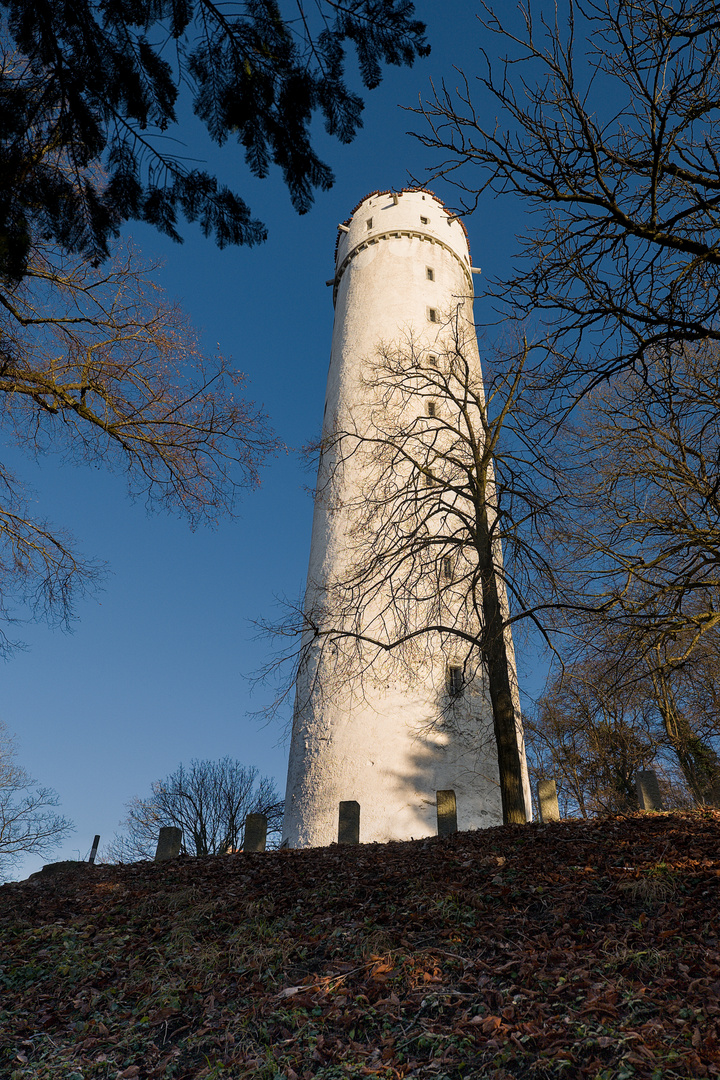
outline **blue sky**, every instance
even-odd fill
[[[303,488],[311,479],[298,453],[279,454],[264,471],[262,489],[244,496],[239,520],[192,533],[185,522],[147,512],[127,499],[123,477],[95,469],[64,466],[51,454],[34,463],[8,448],[6,458],[34,488],[39,514],[73,533],[82,552],[108,563],[108,576],[99,595],[81,602],[72,634],[37,625],[16,629],[28,647],[3,665],[0,718],[17,737],[18,760],[38,782],[58,791],[62,810],[78,828],[53,858],[86,858],[95,832],[109,842],[131,797],[149,794],[151,782],[194,758],[235,757],[274,777],[284,793],[287,747],[282,741],[282,724],[267,728],[249,714],[262,707],[268,694],[252,693],[246,678],[267,656],[268,642],[255,640],[252,619],[272,618],[276,596],[298,598],[304,588],[313,504]],[[248,396],[265,405],[277,434],[290,447],[298,448],[319,433],[333,320],[331,290],[324,284],[332,275],[336,226],[370,190],[402,187],[434,164],[433,156],[407,131],[422,129],[423,120],[402,110],[429,94],[430,80],[456,85],[455,65],[470,75],[479,71],[481,32],[472,3],[433,4],[426,0],[415,5],[427,25],[433,55],[410,69],[390,70],[380,87],[368,95],[363,129],[353,144],[344,148],[319,131],[318,142],[337,175],[335,185],[304,218],[294,212],[278,174],[261,183],[248,178],[239,150],[229,144],[222,152],[199,144],[189,124],[188,153],[205,159],[248,199],[254,213],[269,225],[269,241],[259,248],[219,250],[188,227],[183,246],[171,244],[146,227],[126,230],[147,257],[165,260],[157,281],[188,311],[209,352],[218,346],[249,379]],[[474,263],[489,277],[505,270],[523,224],[518,206],[487,197],[467,223]],[[14,875],[21,878],[40,867],[43,860],[29,857]],[[452,205],[453,194],[436,181],[432,189]]]

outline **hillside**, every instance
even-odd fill
[[[720,1075],[720,964],[718,910],[720,882],[720,812],[702,811],[494,829],[440,840],[178,860],[170,864],[80,868],[0,887],[0,1077],[18,1080],[72,1080],[134,1078],[301,1080],[372,1076],[386,1078],[569,1078],[667,1080]]]

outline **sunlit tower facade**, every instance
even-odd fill
[[[298,674],[282,838],[289,847],[323,846],[337,840],[340,803],[359,803],[360,842],[399,840],[435,835],[438,829],[438,795],[452,795],[459,829],[484,828],[502,823],[501,799],[489,693],[481,671],[471,686],[452,685],[458,674],[451,643],[436,655],[426,653],[413,671],[380,658],[367,665],[359,652],[357,678],[348,678],[347,668],[338,664],[336,648],[324,648],[322,638],[308,639]],[[448,312],[454,312],[454,334],[460,332],[481,377],[472,312],[473,272],[465,226],[431,193],[417,188],[398,192],[376,192],[365,198],[339,228],[333,284],[335,315],[323,427],[330,434],[343,416],[351,416],[356,424],[368,423],[368,371],[381,343],[412,341],[415,352],[433,360],[447,351]],[[354,565],[352,508],[371,480],[361,456],[350,456],[341,469],[327,469],[321,457],[305,600],[306,612],[324,612],[329,588]],[[518,745],[525,774],[525,801],[529,812],[530,800],[516,691]],[[517,691],[512,644],[508,637],[512,681]],[[425,614],[418,605],[418,626]]]

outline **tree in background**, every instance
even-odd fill
[[[226,757],[217,761],[193,760],[188,768],[181,765],[165,779],[152,783],[152,795],[144,799],[137,797],[127,804],[128,816],[121,825],[125,832],[116,837],[104,855],[111,860],[125,862],[154,858],[160,827],[177,826],[183,832],[182,853],[201,856],[227,853],[242,849],[246,816],[250,813],[266,814],[268,821],[268,837],[278,839],[282,823],[283,805],[272,779],[259,776],[257,768],[243,765],[239,761]]]
[[[698,690],[709,690],[716,700],[720,687],[720,672],[715,665],[709,671],[703,657],[692,654],[684,665],[667,662],[659,646],[648,660],[649,679],[652,690],[652,700],[661,720],[666,744],[675,758],[687,787],[698,804],[720,805],[720,731],[717,714],[709,718],[697,710]]]
[[[529,6],[496,13],[486,8],[483,75],[454,93],[443,86],[423,111],[429,125],[418,137],[443,157],[434,172],[456,186],[466,210],[473,211],[484,192],[515,196],[533,212],[515,269],[507,279],[487,285],[506,317],[543,321],[537,344],[568,398],[555,393],[554,407],[569,403],[583,387],[690,342],[720,339],[720,177],[717,170],[720,157],[720,25],[714,0],[673,0],[576,3],[568,0],[535,19]]]
[[[556,779],[562,816],[586,816],[602,812],[627,812],[637,808],[635,781],[637,771],[653,767],[660,745],[647,708],[637,691],[633,697],[611,677],[607,677],[596,657],[568,668],[550,682],[533,712],[523,716],[531,777],[535,780],[550,777]]]
[[[179,140],[186,133],[178,118],[181,87],[189,94],[189,104],[215,144],[236,138],[252,176],[266,177],[273,165],[280,168],[294,206],[303,214],[313,202],[313,190],[330,188],[334,175],[312,148],[311,126],[319,114],[328,133],[348,143],[360,127],[363,101],[346,83],[346,48],[355,49],[363,85],[370,90],[382,80],[382,64],[409,64],[430,51],[410,0],[353,0],[346,4],[242,0],[220,5],[209,0],[80,0],[72,5],[49,0],[2,0],[11,48],[23,59],[0,76],[0,173],[0,271],[10,277],[23,276],[33,236],[40,234],[95,263],[108,255],[108,242],[126,220],[144,220],[178,241],[178,214],[197,223],[220,244],[252,244],[265,239],[265,226],[253,218],[246,202],[209,173],[186,165],[188,151]],[[88,172],[100,163],[107,178]]]
[[[720,801],[720,726],[716,707],[720,694],[720,679],[716,635],[708,634],[680,664],[659,648],[643,654],[632,637],[624,642],[621,628],[611,620],[604,622],[594,617],[585,622],[585,634],[576,618],[573,629],[579,637],[570,660],[552,675],[534,710],[524,718],[531,774],[536,779],[551,776],[557,780],[560,800],[568,812],[586,815],[600,810],[621,812],[635,806],[635,776],[640,769],[653,768],[659,772],[665,805],[718,805]]]
[[[61,843],[74,829],[72,822],[57,813],[58,796],[52,789],[35,786],[36,782],[15,761],[16,753],[12,739],[5,726],[0,721],[0,880],[7,880],[7,875],[14,865],[28,855],[47,855]]]
[[[0,307],[0,393],[5,434],[28,454],[60,453],[66,461],[92,463],[126,473],[130,495],[143,500],[148,508],[165,509],[185,516],[193,526],[231,513],[239,490],[258,486],[261,461],[277,446],[263,414],[237,393],[244,380],[221,356],[205,357],[185,316],[152,282],[152,269],[129,247],[116,249],[110,262],[101,269],[35,240],[25,279],[9,288]],[[66,623],[72,615],[74,599],[96,579],[100,567],[78,555],[70,539],[34,515],[22,485],[4,466],[0,470],[0,577],[2,581],[1,615],[7,618],[13,602],[25,602],[32,615]],[[0,651],[7,651],[14,644],[3,634]]]
[[[716,634],[720,621],[720,486],[717,475],[720,458],[720,350],[714,341],[648,356],[642,372],[629,372],[585,396],[575,427],[564,426],[565,457],[575,465],[574,511],[568,518],[567,540],[571,547],[576,583],[614,621],[617,636],[642,656],[661,646],[664,665],[683,663],[706,634]]]
[[[572,462],[575,481],[558,544],[566,549],[564,589],[586,604],[565,607],[566,628],[577,643],[567,654],[605,685],[612,680],[618,693],[645,700],[660,740],[681,771],[682,781],[698,803],[716,803],[720,798],[720,765],[715,704],[719,690],[720,592],[718,468],[720,457],[719,393],[720,353],[716,342],[704,342],[648,357],[642,373],[628,372],[584,396],[577,425],[563,425],[563,450],[569,467]]]
[[[28,454],[60,453],[65,461],[90,463],[125,472],[131,497],[187,517],[192,526],[232,513],[236,496],[242,488],[258,486],[261,462],[277,446],[263,414],[238,394],[245,379],[220,356],[205,357],[184,313],[151,281],[155,267],[144,262],[131,246],[113,245],[111,259],[100,269],[83,255],[69,255],[50,238],[40,219],[25,223],[23,275],[19,280],[0,271],[0,396],[4,434]],[[79,555],[70,539],[31,512],[26,490],[5,466],[0,466],[0,617],[7,621],[14,602],[25,603],[32,615],[66,623],[72,615],[74,598],[95,581],[99,567]],[[70,158],[61,138],[38,149],[39,159],[61,174],[77,197],[104,178]],[[0,54],[0,87],[28,68],[25,58],[6,50]],[[12,641],[0,630],[0,654],[12,648]],[[0,269],[7,251],[0,228]],[[0,128],[7,117],[0,109]]]
[[[711,0],[601,3],[568,1],[535,18],[530,8],[496,14],[488,8],[483,24],[488,37],[482,77],[454,92],[443,86],[423,111],[429,125],[420,138],[443,156],[435,173],[456,186],[466,210],[473,211],[484,192],[514,196],[534,211],[515,267],[505,279],[487,285],[502,315],[533,326],[534,376],[547,390],[536,398],[542,420],[555,417],[569,475],[576,474],[577,489],[565,504],[568,527],[555,537],[568,591],[565,628],[582,646],[568,649],[568,667],[586,662],[585,637],[602,649],[613,636],[622,652],[623,686],[644,683],[646,700],[690,790],[699,801],[717,798],[718,757],[710,725],[701,730],[689,687],[697,656],[715,656],[720,620],[718,581],[718,342],[720,338],[720,23]],[[613,648],[611,663],[591,666],[594,698],[607,700],[607,681],[618,658]],[[706,700],[716,698],[715,676],[705,662]]]

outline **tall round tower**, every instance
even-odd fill
[[[490,699],[482,669],[466,687],[453,686],[453,649],[421,651],[417,660],[400,665],[350,638],[349,652],[340,662],[341,638],[325,648],[323,638],[308,631],[298,675],[282,837],[289,847],[320,846],[337,840],[340,802],[359,803],[361,842],[416,838],[437,834],[439,793],[456,807],[458,829],[480,828],[502,823],[502,813]],[[338,462],[336,432],[350,428],[372,441],[373,413],[372,371],[377,349],[405,347],[431,365],[448,349],[448,335],[461,336],[479,384],[481,378],[472,311],[472,270],[465,226],[429,191],[415,189],[398,192],[376,192],[365,198],[339,230],[333,286],[335,316],[323,425],[335,459],[320,461],[305,606],[319,627],[338,618],[332,609],[332,589],[354,568],[359,506],[372,481],[368,453],[347,453]],[[376,596],[365,620],[369,627],[377,617]],[[420,629],[427,605],[419,601],[415,617]],[[469,615],[468,632],[479,631]]]

